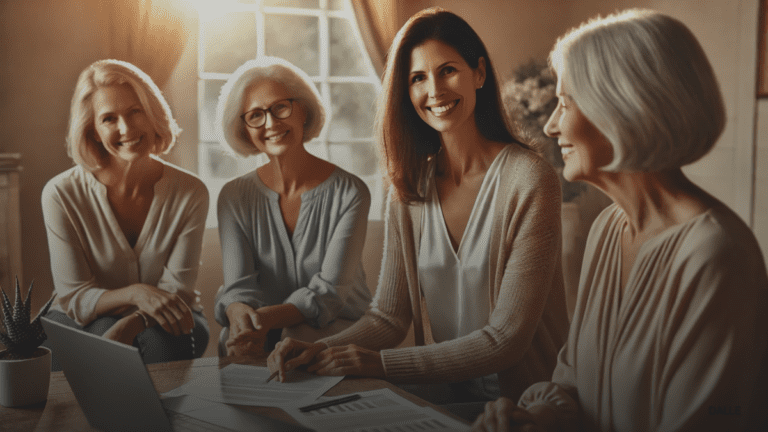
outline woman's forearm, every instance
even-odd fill
[[[95,306],[95,312],[97,316],[105,316],[122,314],[136,304],[133,297],[134,291],[134,284],[122,288],[105,291],[100,297]]]
[[[295,305],[288,303],[278,305],[266,306],[256,309],[256,311],[269,326],[271,328],[281,328],[290,327],[304,322],[305,318],[303,315]]]

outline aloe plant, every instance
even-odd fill
[[[6,351],[0,353],[0,358],[9,359],[18,359],[33,358],[36,350],[47,337],[41,323],[41,317],[47,313],[55,298],[55,293],[47,302],[34,319],[30,320],[31,312],[31,294],[34,287],[31,283],[26,298],[22,303],[22,301],[18,278],[16,280],[15,301],[13,307],[4,289],[0,288],[2,295],[3,324],[4,330],[0,330],[0,342],[6,347]]]

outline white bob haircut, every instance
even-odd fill
[[[169,106],[158,87],[148,75],[133,64],[121,60],[107,59],[94,62],[81,72],[77,82],[71,104],[68,130],[66,140],[67,152],[74,162],[91,171],[103,167],[108,154],[102,143],[96,140],[94,121],[95,115],[92,99],[94,94],[99,88],[112,86],[127,85],[134,91],[158,137],[153,154],[167,153],[173,147],[181,130],[173,117]]]
[[[245,125],[240,117],[243,113],[243,102],[247,88],[264,80],[272,80],[280,83],[286,87],[289,93],[306,110],[306,122],[303,129],[302,142],[306,142],[318,136],[325,125],[326,111],[319,93],[309,76],[303,71],[289,62],[281,58],[265,56],[260,56],[255,59],[247,61],[236,70],[222,88],[218,101],[215,124],[221,143],[229,148],[235,154],[244,157],[261,153],[252,142]]]
[[[718,83],[705,53],[693,34],[681,21],[651,10],[631,9],[602,18],[597,17],[568,32],[558,40],[549,57],[550,64],[569,89],[572,97],[581,111],[611,143],[614,151],[614,160],[602,169],[608,171],[638,171],[655,172],[682,167],[703,157],[714,145],[724,129],[726,120],[725,109]]]

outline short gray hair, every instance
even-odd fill
[[[569,88],[571,95],[582,112],[609,140],[614,150],[614,160],[603,169],[607,171],[659,171],[681,167],[702,158],[714,145],[724,129],[726,120],[725,108],[714,72],[702,48],[691,31],[679,20],[651,10],[631,9],[604,17],[597,17],[568,32],[558,40],[549,57],[550,64]]]
[[[152,153],[157,154],[167,153],[173,147],[181,130],[173,117],[169,106],[158,87],[148,75],[133,64],[121,60],[107,59],[94,62],[80,73],[71,103],[69,123],[66,144],[68,153],[75,163],[93,171],[103,166],[107,153],[102,144],[96,141],[94,133],[94,109],[92,101],[93,95],[99,88],[117,85],[128,85],[134,90],[150,122],[159,138]]]
[[[302,142],[306,142],[319,135],[325,125],[326,117],[326,110],[319,93],[316,87],[306,73],[286,60],[277,57],[261,56],[253,60],[247,61],[236,70],[222,88],[218,101],[215,124],[221,143],[229,148],[233,153],[245,157],[260,153],[252,142],[244,124],[240,118],[246,90],[252,85],[267,79],[276,81],[286,86],[289,93],[304,107],[307,116],[303,132]]]

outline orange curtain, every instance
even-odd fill
[[[368,52],[379,75],[383,73],[387,52],[400,26],[400,7],[397,0],[356,0],[351,2],[363,38]]]
[[[166,84],[181,56],[189,36],[190,29],[186,26],[193,12],[190,6],[179,0],[99,0],[99,6],[102,12],[105,53],[104,57],[130,62],[146,72],[155,82],[161,88]]]

